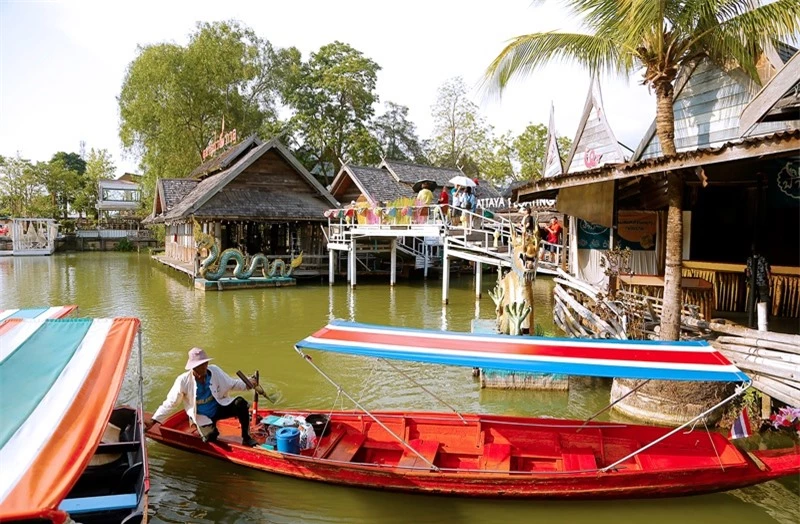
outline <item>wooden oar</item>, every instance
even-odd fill
[[[245,384],[249,389],[253,389],[256,393],[261,395],[272,403],[274,404],[276,401],[267,394],[259,384],[253,384],[251,380],[241,371],[237,369],[237,375]]]

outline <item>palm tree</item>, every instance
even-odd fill
[[[776,39],[796,36],[800,25],[800,2],[796,0],[779,0],[763,5],[760,0],[565,0],[567,5],[586,27],[587,33],[543,32],[514,37],[486,70],[485,87],[490,91],[501,92],[512,78],[528,74],[549,62],[559,60],[576,62],[594,74],[609,73],[628,75],[643,69],[642,82],[656,93],[656,133],[665,156],[675,155],[673,100],[673,83],[680,69],[704,58],[724,67],[739,66],[760,85],[755,63],[762,49]],[[682,175],[676,171],[667,174],[668,190],[668,209],[664,303],[661,328],[662,340],[678,340],[680,331],[682,240],[682,211],[683,189]]]

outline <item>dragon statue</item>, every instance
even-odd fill
[[[520,335],[527,328],[529,333],[533,334],[533,287],[535,280],[538,261],[539,240],[538,231],[532,235],[518,234],[512,227],[511,240],[511,270],[498,280],[495,289],[489,293],[496,306],[496,310],[498,331],[503,334]]]
[[[290,277],[294,269],[302,264],[302,252],[290,262],[288,268],[283,260],[274,260],[271,265],[264,254],[259,253],[250,258],[248,264],[245,257],[240,250],[233,248],[225,249],[221,254],[215,238],[207,233],[203,233],[201,227],[195,227],[195,239],[198,251],[202,255],[204,250],[208,255],[200,262],[199,275],[206,280],[215,281],[220,279],[225,273],[228,264],[231,260],[235,260],[236,264],[233,274],[234,278],[244,280],[251,278],[257,268],[261,265],[261,275],[266,278],[280,277],[284,278]]]

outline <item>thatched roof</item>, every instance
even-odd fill
[[[252,138],[245,141],[249,147],[235,147],[230,151],[239,151],[238,160],[223,171],[219,171],[200,180],[185,179],[181,180],[170,179],[159,182],[157,200],[162,202],[162,210],[155,203],[152,222],[165,222],[186,220],[189,216],[214,218],[277,220],[324,220],[324,211],[337,205],[336,201],[285,147],[276,139],[263,143]],[[227,187],[229,183],[248,170],[255,162],[269,151],[273,151],[288,163],[294,176],[300,177],[308,188],[308,192],[287,191],[281,188],[266,185],[244,188]],[[238,155],[228,152],[228,160]],[[215,165],[225,165],[223,161]]]
[[[411,187],[416,182],[420,180],[432,180],[436,182],[438,188],[447,187],[453,187],[448,181],[454,177],[464,175],[464,173],[457,169],[435,167],[409,163],[408,162],[393,160],[385,160],[381,163],[380,167],[389,171],[398,181]],[[475,189],[476,199],[500,198],[501,196],[491,183],[483,179],[478,179],[478,185]]]

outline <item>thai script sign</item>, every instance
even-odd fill
[[[620,211],[618,217],[617,240],[618,238],[620,248],[628,248],[635,251],[648,251],[655,250],[657,225],[657,216],[656,212],[639,211]]]
[[[237,141],[237,133],[236,128],[227,133],[221,133],[218,139],[209,144],[202,152],[202,159],[205,160],[220,149],[228,145]]]

